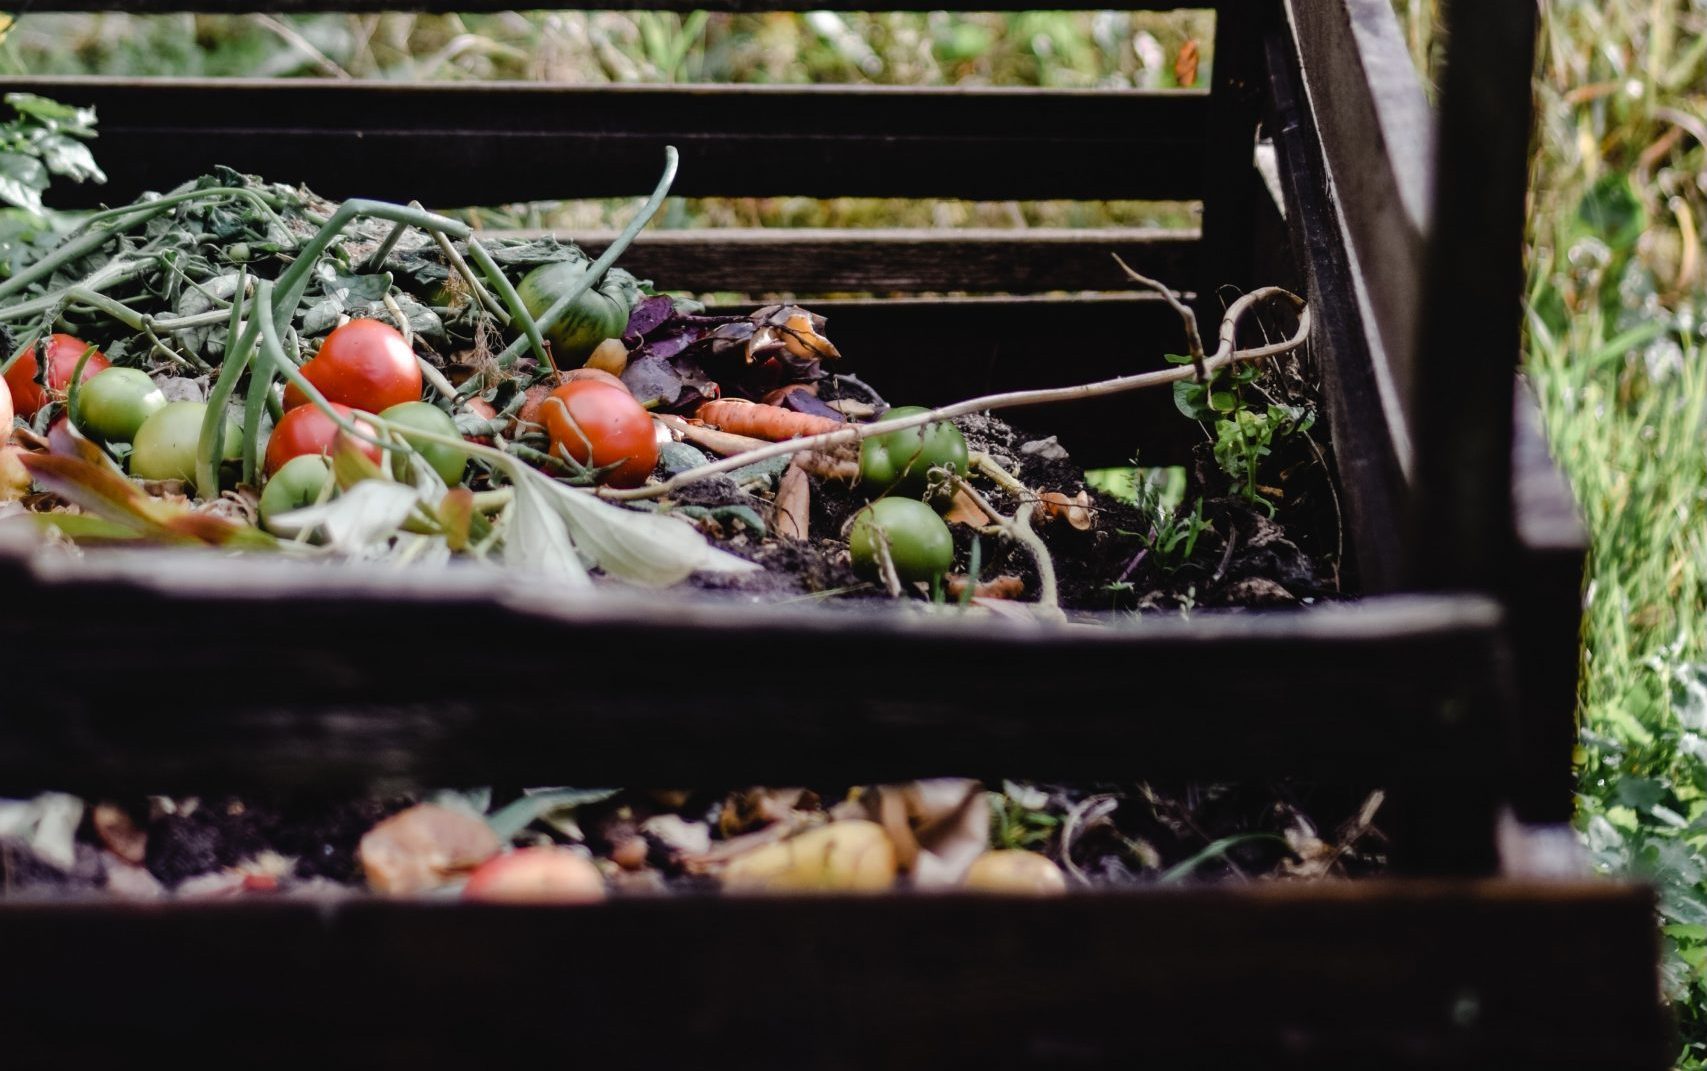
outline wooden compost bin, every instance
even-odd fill
[[[0,791],[350,790],[379,785],[864,781],[950,774],[1072,779],[1279,776],[1390,786],[1396,877],[1363,883],[1101,892],[1048,901],[948,896],[627,900],[567,910],[374,901],[132,905],[52,902],[0,903],[0,1060],[6,1067],[119,1060],[167,1041],[259,1066],[462,1065],[498,1051],[699,1067],[728,1056],[748,1066],[1036,1066],[1665,1067],[1650,891],[1573,876],[1570,753],[1583,535],[1515,383],[1535,4],[1521,0],[1453,4],[1440,109],[1431,115],[1387,0],[1223,0],[1210,89],[1160,92],[761,86],[619,86],[15,78],[0,86],[98,107],[108,187],[62,190],[69,199],[121,201],[224,164],[323,192],[450,205],[631,194],[650,186],[666,143],[682,149],[678,194],[1202,200],[1202,231],[690,231],[646,234],[623,263],[666,288],[891,295],[812,302],[861,373],[910,401],[1094,379],[1153,365],[1180,344],[1178,319],[1158,299],[1121,290],[1107,254],[1194,290],[1210,324],[1224,288],[1281,282],[1309,295],[1347,533],[1364,597],[1349,606],[1130,621],[1112,629],[1036,629],[603,594],[579,599],[455,570],[435,577],[167,552],[101,553],[73,563],[0,546],[0,648],[11,653],[0,730]],[[1190,444],[1165,392],[1024,414],[1088,463],[1182,461]],[[633,688],[661,649],[706,666],[764,664],[728,689]],[[242,11],[244,2],[38,0],[30,10]],[[419,664],[397,626],[417,636],[479,637],[456,671]],[[197,685],[150,709],[134,682],[193,664]],[[269,10],[388,10],[386,0],[283,0]],[[768,0],[631,5],[622,6],[786,9]],[[914,665],[907,677],[860,678],[859,665]],[[491,0],[401,6],[497,11]],[[574,703],[551,698],[579,664]]]

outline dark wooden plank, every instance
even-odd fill
[[[1087,295],[1055,298],[974,297],[879,300],[811,300],[806,305],[828,317],[827,333],[844,356],[846,370],[879,388],[892,403],[937,405],[997,391],[1078,384],[1166,366],[1161,356],[1184,345],[1178,316],[1152,296]],[[1054,433],[1077,462],[1088,466],[1129,464],[1135,455],[1148,465],[1184,464],[1203,433],[1197,425],[1181,417],[1166,389],[1006,411],[1006,420],[1041,437]]]
[[[287,182],[305,182],[324,195],[417,199],[437,207],[638,194],[654,186],[668,144],[679,147],[683,164],[673,192],[686,196],[942,196],[987,200],[1060,198],[1194,199],[1200,191],[1207,94],[1200,91],[1096,91],[838,86],[596,86],[531,83],[414,83],[284,80],[14,78],[0,80],[0,91],[30,91],[98,109],[107,186],[56,186],[55,195],[66,205],[126,201],[145,189],[164,189],[222,164]]]
[[[645,231],[624,255],[622,266],[664,288],[701,292],[722,291],[752,294],[907,293],[927,292],[1010,293],[1126,289],[1128,284],[1112,258],[1116,254],[1141,272],[1186,287],[1198,263],[1197,231],[1138,228],[1078,229],[729,229]],[[557,231],[591,251],[602,251],[612,236],[604,232],[579,234]],[[545,231],[489,232],[496,236],[532,237]]]
[[[1391,407],[1383,405],[1379,371],[1357,297],[1353,273],[1316,130],[1302,96],[1296,57],[1287,34],[1275,31],[1267,40],[1271,112],[1266,123],[1274,142],[1295,256],[1306,270],[1308,299],[1316,312],[1312,352],[1322,377],[1341,495],[1355,552],[1355,573],[1363,591],[1401,590],[1405,583],[1404,516],[1406,485]]]
[[[340,12],[363,13],[402,11],[480,13],[517,10],[516,0],[276,0],[263,4],[253,0],[29,0],[28,12],[122,11],[131,14],[194,12],[211,14]],[[598,10],[694,10],[751,12],[824,10],[841,12],[874,10],[893,11],[992,11],[1031,10],[1036,0],[877,0],[741,0],[598,0]],[[1124,10],[1168,10],[1213,7],[1218,0],[1200,0],[1196,3],[1173,0],[1126,0],[1119,6]],[[1053,10],[1104,10],[1108,0],[1050,0]]]
[[[1360,281],[1357,298],[1368,305],[1371,348],[1384,406],[1404,463],[1409,463],[1408,398],[1414,369],[1417,322],[1434,166],[1432,116],[1390,0],[1327,0],[1288,6],[1312,118],[1335,189],[1346,238],[1355,257]]]
[[[1490,733],[1503,647],[1498,607],[1481,599],[1385,600],[1305,611],[1122,619],[1105,628],[1034,628],[897,614],[893,610],[749,605],[704,595],[574,594],[527,577],[474,568],[420,572],[144,551],[29,561],[0,553],[10,597],[41,612],[0,618],[0,642],[32,653],[30,671],[12,685],[0,734],[0,784],[8,795],[51,786],[100,792],[355,788],[400,780],[421,784],[700,784],[864,782],[948,774],[1089,779],[1297,775],[1367,784],[1408,777],[1486,776],[1497,758]],[[169,706],[139,707],[138,681],[159,679],[163,657],[180,670]],[[449,637],[482,637],[464,663],[444,663]],[[695,667],[752,667],[712,688]],[[30,641],[58,628],[76,629],[76,648]]]
[[[1504,589],[1511,612],[1514,657],[1519,691],[1510,734],[1515,775],[1509,780],[1512,803],[1519,818],[1531,823],[1568,822],[1574,817],[1575,775],[1572,756],[1577,741],[1576,706],[1581,643],[1582,591],[1589,542],[1569,488],[1549,454],[1534,395],[1527,389],[1517,390],[1514,413],[1512,528],[1515,534],[1517,566],[1508,572]]]
[[[1262,43],[1266,27],[1278,17],[1279,0],[1260,0],[1239,5],[1216,18],[1213,78],[1204,161],[1203,258],[1194,286],[1198,292],[1195,308],[1202,323],[1216,324],[1229,298],[1268,281],[1255,279],[1254,268],[1257,199],[1262,190],[1253,159],[1265,85]]]
[[[739,1044],[743,1068],[1184,1067],[1662,1070],[1671,1054],[1659,1001],[1651,893],[1609,884],[1369,882],[1071,896],[1053,901],[956,895],[786,899],[630,898],[578,909],[364,901],[133,906],[13,904],[0,908],[0,943],[8,952],[0,981],[9,1067],[123,1065],[136,1053],[191,1036],[208,1052],[241,1053],[244,1067],[451,1067],[574,1056],[602,1066],[707,1066],[707,1055]]]
[[[1512,506],[1513,374],[1521,353],[1522,301],[1525,287],[1524,246],[1532,111],[1531,83],[1539,12],[1527,0],[1489,0],[1448,5],[1446,31],[1450,47],[1440,89],[1439,150],[1431,236],[1419,315],[1419,343],[1412,409],[1416,492],[1410,522],[1419,581],[1431,587],[1497,590],[1514,566],[1510,519]]]

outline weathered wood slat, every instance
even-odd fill
[[[767,294],[1002,292],[1021,294],[1060,291],[1124,290],[1129,286],[1112,257],[1118,255],[1140,272],[1188,289],[1200,256],[1197,231],[1136,228],[1080,229],[827,229],[733,228],[645,231],[624,254],[622,266],[666,289]],[[561,231],[490,231],[494,236],[529,237],[546,232],[573,239],[591,252],[602,251],[612,236],[605,232],[577,234]]]
[[[1201,190],[1206,94],[1200,91],[1088,91],[850,86],[589,86],[534,83],[409,83],[300,80],[15,78],[0,80],[0,91],[30,91],[98,109],[107,186],[55,186],[54,196],[67,205],[127,201],[145,189],[167,189],[220,163],[284,182],[305,182],[323,195],[417,199],[437,207],[638,194],[653,187],[667,144],[679,147],[683,161],[674,192],[684,196],[940,196],[973,199],[1194,199]]]
[[[1433,118],[1390,0],[1322,0],[1287,4],[1310,110],[1359,278],[1356,299],[1367,304],[1371,314],[1365,324],[1379,392],[1375,400],[1384,407],[1402,465],[1409,466],[1411,448],[1408,418],[1425,244],[1429,230],[1434,163]]]
[[[1392,411],[1382,404],[1382,390],[1355,290],[1354,275],[1313,124],[1302,95],[1295,58],[1281,31],[1270,34],[1267,49],[1270,96],[1268,125],[1274,140],[1280,177],[1289,209],[1287,220],[1295,255],[1306,273],[1308,297],[1313,309],[1323,313],[1315,318],[1314,354],[1321,376],[1348,528],[1353,537],[1357,575],[1364,591],[1400,591],[1405,583],[1404,515],[1407,487],[1395,435]]]
[[[575,593],[489,568],[411,573],[147,551],[28,562],[0,549],[0,576],[19,603],[44,608],[28,618],[0,618],[0,642],[33,657],[8,694],[8,708],[31,712],[0,724],[0,782],[11,795],[39,787],[112,792],[354,788],[403,780],[418,784],[702,784],[863,782],[947,774],[1079,779],[1297,774],[1362,784],[1475,776],[1493,760],[1490,714],[1503,658],[1498,607],[1482,599],[1384,600],[1291,613],[1132,619],[1103,628],[1030,628],[857,609],[746,605],[726,599]],[[166,707],[138,706],[137,682],[158,677],[165,656],[196,676]],[[464,666],[445,665],[446,644],[466,635],[486,638]],[[60,627],[78,629],[76,646],[31,644],[29,637]],[[705,679],[693,666],[753,666],[721,685]],[[139,622],[151,637],[173,638],[171,652],[138,639]],[[101,673],[88,673],[83,653],[102,650]]]
[[[0,909],[7,970],[0,973],[10,1067],[123,1065],[136,1051],[190,1035],[208,1051],[240,1052],[245,1067],[446,1067],[560,1055],[568,1043],[578,1059],[609,1066],[699,1066],[740,1038],[741,1066],[759,1068],[1263,1067],[1461,1069],[1562,1068],[1661,1071],[1670,1055],[1657,994],[1652,898],[1646,890],[1602,883],[1372,882],[1081,895],[1054,900],[936,896],[777,899],[629,898],[585,908],[490,907],[368,901],[135,907],[13,904]],[[101,973],[100,1028],[89,1029],[91,964]]]
[[[1165,366],[1161,356],[1184,345],[1179,318],[1163,303],[1148,296],[1087,295],[1055,298],[968,297],[879,300],[812,300],[806,304],[828,318],[827,333],[845,357],[847,371],[880,388],[894,404],[944,404],[995,391],[1072,385]],[[1196,425],[1181,418],[1168,390],[1147,390],[1129,394],[1007,411],[1006,420],[1039,436],[1055,434],[1077,462],[1087,466],[1128,464],[1136,454],[1148,465],[1184,464],[1202,433]]]
[[[1412,401],[1416,493],[1410,523],[1420,582],[1428,587],[1497,590],[1515,565],[1511,523],[1512,466],[1490,462],[1512,456],[1514,371],[1520,358],[1530,135],[1533,117],[1531,82],[1539,16],[1536,6],[1523,0],[1490,0],[1486,4],[1448,4],[1446,31],[1451,46],[1440,89],[1439,146],[1433,215],[1440,222],[1431,235],[1420,299],[1418,355]]]
[[[1520,387],[1515,396],[1511,520],[1516,546],[1515,567],[1508,572],[1503,591],[1511,610],[1519,701],[1513,714],[1510,752],[1514,757],[1514,774],[1507,783],[1517,817],[1532,823],[1567,822],[1574,818],[1576,778],[1572,758],[1577,741],[1576,690],[1581,639],[1582,591],[1589,542],[1572,494],[1549,453],[1534,393]]]

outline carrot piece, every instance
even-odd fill
[[[837,431],[848,427],[845,423],[814,414],[802,413],[776,406],[736,399],[720,399],[703,403],[695,413],[696,418],[707,424],[728,432],[774,442]]]

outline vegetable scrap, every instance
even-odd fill
[[[340,803],[163,797],[93,802],[59,793],[0,803],[0,894],[24,897],[80,893],[141,900],[303,896],[453,897],[491,903],[595,904],[611,898],[718,891],[730,895],[864,894],[903,891],[1053,896],[1100,888],[1227,880],[1303,881],[1360,876],[1385,868],[1385,840],[1377,824],[1384,796],[1283,785],[1249,788],[1134,784],[1079,787],[941,778],[838,790],[752,787],[729,791],[535,789],[501,802],[488,789]]]
[[[318,562],[354,558],[429,565],[460,559],[512,567],[582,589],[605,583],[693,587],[752,600],[899,601],[925,612],[1052,620],[1106,610],[1304,602],[1338,593],[1338,549],[1315,533],[1338,529],[1321,511],[1333,492],[1313,426],[1312,377],[1301,368],[1310,312],[1293,294],[1265,287],[1229,306],[1215,353],[1205,353],[1183,304],[1193,351],[1174,368],[1071,387],[963,399],[944,406],[895,405],[859,377],[860,357],[833,344],[825,317],[792,303],[721,312],[657,289],[614,264],[661,203],[676,173],[673,149],[657,188],[615,242],[595,259],[567,240],[483,238],[452,217],[376,200],[336,202],[228,169],[80,218],[54,214],[51,239],[0,236],[10,270],[0,282],[1,416],[11,439],[0,454],[0,523],[30,523],[68,553],[137,544],[216,547]],[[1185,494],[1164,501],[1148,473],[1118,494],[1073,463],[1055,438],[1025,433],[992,414],[1004,409],[1171,385],[1183,411],[1213,428]],[[1241,350],[1241,326],[1261,316],[1290,336]]]

